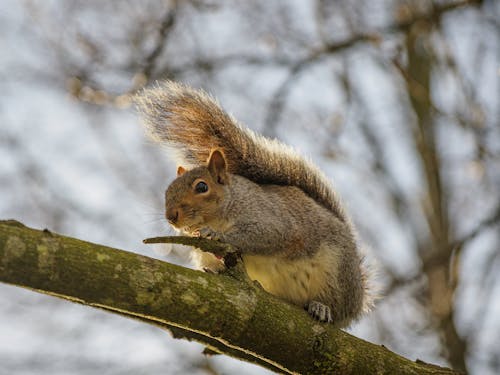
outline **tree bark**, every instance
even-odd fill
[[[301,309],[286,303],[268,294],[255,283],[248,282],[241,273],[241,265],[226,273],[217,275],[192,270],[136,254],[55,234],[49,231],[34,230],[14,221],[0,221],[0,281],[19,286],[141,320],[170,330],[174,336],[199,341],[214,351],[259,364],[277,372],[293,374],[359,374],[366,373],[389,374],[456,374],[452,370],[404,358],[379,345],[372,344],[333,327],[313,320]]]

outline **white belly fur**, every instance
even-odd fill
[[[327,284],[332,285],[335,283],[338,266],[338,254],[334,254],[335,251],[323,244],[318,250],[314,256],[309,258],[300,258],[292,260],[283,258],[276,256],[242,254],[243,261],[249,277],[253,280],[257,280],[267,292],[298,305],[303,305],[308,302],[317,298],[324,292]]]
[[[212,254],[207,252],[204,252],[198,249],[193,249],[190,253],[192,261],[196,268],[200,270],[208,270],[217,273],[221,271],[225,268],[224,264],[221,259],[219,259]]]

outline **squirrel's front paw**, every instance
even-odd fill
[[[199,237],[202,238],[218,241],[222,240],[221,239],[221,235],[215,231],[210,228],[206,227],[202,227],[204,228],[200,228],[198,232],[199,233]]]
[[[315,319],[319,320],[321,322],[325,322],[329,323],[333,322],[332,313],[331,308],[328,306],[320,302],[314,301],[310,301],[305,307],[310,315]]]

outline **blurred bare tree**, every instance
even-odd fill
[[[480,374],[500,372],[497,347],[500,342],[499,296],[500,262],[500,127],[499,120],[500,78],[500,2],[484,0],[264,1],[173,0],[169,1],[88,1],[25,2],[23,23],[26,42],[37,59],[28,58],[9,67],[8,83],[28,82],[68,92],[80,105],[89,120],[86,124],[113,172],[112,183],[125,188],[140,201],[151,201],[161,213],[161,194],[169,172],[158,151],[137,139],[133,154],[124,138],[118,143],[121,127],[108,117],[130,107],[130,96],[139,89],[160,79],[179,80],[210,91],[243,122],[270,136],[279,137],[311,156],[331,177],[349,207],[363,241],[370,244],[379,263],[384,296],[377,309],[354,331],[406,355],[449,363],[452,367]],[[112,212],[88,207],[57,189],[25,142],[25,134],[11,129],[2,137],[0,148],[15,156],[17,183],[6,177],[2,184],[31,201],[12,200],[19,212],[37,209],[44,224],[60,231],[84,219],[101,223],[108,234],[119,237],[135,224]]]

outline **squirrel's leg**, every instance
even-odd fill
[[[305,308],[308,312],[313,318],[318,320],[321,322],[325,322],[329,323],[333,322],[332,313],[331,308],[328,306],[320,302],[316,301],[312,301],[307,304],[306,304]]]
[[[200,238],[204,238],[213,240],[217,241],[221,240],[221,234],[220,234],[214,230],[208,227],[203,227],[198,230],[198,231]]]
[[[258,223],[240,225],[236,224],[228,230],[223,232],[215,231],[209,233],[209,238],[216,239],[231,245],[238,251],[244,254],[272,255],[283,254],[289,252],[293,252],[296,242],[293,236],[285,237],[280,234],[285,232],[283,231],[272,230],[268,227],[263,227]]]

